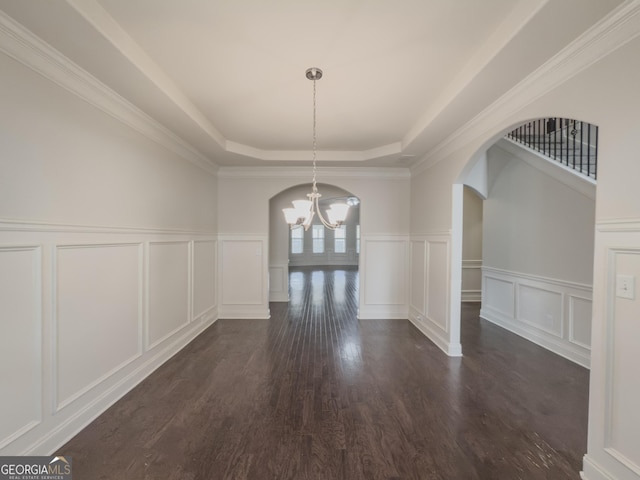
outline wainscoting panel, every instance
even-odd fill
[[[515,318],[515,281],[507,277],[499,278],[487,272],[483,277],[483,297],[482,304],[484,309],[491,310],[496,314],[504,316],[506,318]]]
[[[56,382],[56,410],[60,410],[141,354],[141,309],[142,289],[141,278],[142,244],[85,244],[81,245],[62,245],[57,247],[56,264],[56,313],[55,318],[56,344],[55,362]]]
[[[410,308],[421,315],[426,315],[426,276],[427,244],[426,240],[413,240],[410,242],[411,246],[410,272],[411,278],[410,303]]]
[[[359,319],[376,319],[395,318],[406,319],[408,315],[408,294],[409,290],[408,257],[408,237],[372,236],[362,238],[362,249],[360,259],[360,271],[361,275],[360,284],[360,302]]]
[[[569,295],[569,317],[571,320],[570,324],[569,341],[581,347],[589,349],[591,344],[591,329],[592,303],[590,299],[573,295]]]
[[[487,267],[483,267],[483,293],[481,313],[482,317],[530,340],[589,369],[590,360],[591,303],[592,286]]]
[[[148,309],[147,342],[148,348],[152,348],[188,323],[190,319],[189,308],[189,244],[185,242],[154,242],[149,244],[148,263]]]
[[[122,227],[70,225],[0,219],[0,395],[3,407],[0,411],[0,455],[49,455],[181,349],[216,320],[217,237],[211,233]],[[146,332],[156,347],[144,350]]]
[[[0,396],[2,403],[2,415],[0,423],[0,449],[33,428],[40,423],[42,418],[41,369],[42,356],[41,352],[42,336],[41,297],[41,248],[37,246],[0,247],[0,318]]]
[[[451,313],[449,308],[450,296],[451,272],[450,266],[451,258],[451,236],[449,232],[445,232],[411,238],[410,289],[410,306],[408,318],[423,334],[429,338],[440,348],[449,355],[459,356],[459,342],[454,345],[450,340],[451,335],[449,318]]]
[[[591,331],[592,365],[590,380],[589,413],[589,449],[584,458],[581,478],[585,480],[640,480],[640,419],[639,413],[640,397],[639,367],[640,311],[640,217],[617,219],[613,218],[597,221],[595,235],[593,317],[594,325]],[[619,275],[635,278],[635,287],[630,296],[618,286]]]
[[[288,289],[288,264],[272,264],[269,268],[269,300],[276,302],[286,302],[289,300]]]
[[[213,241],[195,241],[193,245],[193,320],[198,319],[216,307],[216,276],[217,254],[217,242]]]
[[[608,277],[612,280],[610,300],[606,333],[608,343],[611,347],[606,358],[607,371],[628,381],[610,381],[606,389],[605,446],[606,452],[636,474],[640,476],[640,451],[637,447],[638,441],[638,407],[640,403],[640,388],[638,388],[638,348],[640,336],[640,323],[638,316],[640,265],[640,247],[631,248],[611,248],[608,253]],[[631,295],[626,297],[620,293],[620,275],[635,278]]]
[[[267,249],[267,238],[260,236],[238,236],[236,237],[224,237],[220,242],[222,265],[220,281],[221,297],[219,314],[221,318],[269,318],[268,295],[268,266],[265,253]]]
[[[546,332],[557,337],[563,338],[563,310],[562,305],[563,301],[562,294],[558,292],[522,284],[518,284],[517,303],[518,313],[517,318],[535,328]]]
[[[482,273],[481,269],[482,265],[482,260],[462,260],[462,302],[480,302],[482,294]]]
[[[427,295],[427,318],[439,327],[445,332],[449,331],[448,327],[449,317],[448,312],[449,266],[449,244],[448,240],[429,240],[428,245]]]

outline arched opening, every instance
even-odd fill
[[[514,379],[535,389],[538,401],[523,395],[522,401],[526,411],[540,412],[544,407],[544,419],[537,428],[543,438],[556,440],[574,452],[586,452],[587,435],[588,399],[594,253],[595,209],[595,181],[554,163],[546,154],[503,135],[511,129],[487,141],[470,159],[454,187],[452,261],[459,274],[458,291],[451,294],[462,302],[460,315],[451,318],[452,328],[459,331],[463,354],[467,340],[472,346],[468,356],[481,355],[504,363],[504,357],[512,360],[504,367]],[[559,355],[550,355],[540,347]],[[480,259],[473,258],[480,251]]]
[[[595,218],[595,184],[592,167],[586,175],[565,164],[567,157],[572,158],[575,166],[583,163],[579,151],[587,155],[597,137],[597,128],[584,122],[569,123],[564,119],[557,123],[558,129],[547,132],[547,119],[536,119],[508,130],[508,132],[525,132],[532,144],[508,135],[496,138],[470,160],[456,187],[459,201],[454,203],[454,231],[458,226],[461,250],[459,256],[461,301],[481,301],[480,316],[585,367],[589,366]],[[481,243],[481,258],[472,258],[468,252],[478,253],[475,243]],[[560,159],[552,158],[548,149],[557,149]],[[471,204],[482,198],[482,212]],[[573,150],[567,153],[567,136]],[[479,285],[481,299],[474,295]],[[584,166],[596,160],[592,158],[584,161]],[[540,144],[551,146],[544,152]]]
[[[344,269],[358,272],[360,248],[360,199],[348,191],[337,186],[319,183],[318,187],[322,197],[319,202],[321,210],[325,211],[329,204],[339,201],[349,203],[350,207],[346,222],[336,231],[324,228],[317,217],[307,231],[301,228],[290,229],[283,218],[282,209],[290,206],[292,201],[306,196],[311,189],[310,183],[291,187],[270,198],[269,204],[269,301],[289,302],[289,290],[290,270],[321,271]],[[322,278],[319,274],[312,278]]]

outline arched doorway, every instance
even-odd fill
[[[482,208],[481,317],[517,334],[585,367],[589,366],[590,350],[595,218],[595,181],[589,176],[570,171],[566,164],[550,157],[539,145],[559,151],[570,141],[574,166],[581,165],[580,151],[588,156],[591,145],[597,138],[597,127],[579,121],[558,122],[559,132],[548,119],[536,119],[507,131],[521,132],[535,143],[529,144],[517,138],[498,137],[472,158],[454,186],[453,236],[459,239],[453,252],[455,271],[461,272],[457,291],[451,294],[464,301],[463,288],[465,260],[462,247],[465,241],[465,189],[470,187],[484,199]],[[594,159],[584,159],[585,166]],[[452,316],[452,323],[460,319]]]
[[[338,201],[350,203],[350,207],[346,222],[341,228],[335,231],[324,228],[317,219],[307,232],[300,228],[291,230],[283,218],[282,209],[290,207],[293,200],[304,198],[311,189],[310,183],[291,187],[272,197],[269,202],[269,300],[285,302],[289,300],[289,267],[347,267],[357,270],[359,266],[360,240],[360,199],[349,191],[333,185],[323,184],[317,185],[321,194],[320,207],[324,212],[329,204]]]

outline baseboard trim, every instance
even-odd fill
[[[580,478],[583,480],[615,480],[613,476],[608,475],[597,463],[590,458],[588,454],[583,457],[583,471],[580,472]]]
[[[250,319],[261,320],[270,318],[270,312],[269,308],[257,307],[259,308],[252,308],[244,306],[221,306],[219,309],[219,319]]]
[[[435,328],[429,325],[430,321],[426,317],[424,321],[420,320],[419,316],[412,313],[409,317],[409,321],[424,335],[430,340],[447,355],[453,357],[462,357],[462,348],[460,343],[454,344],[448,342],[446,338]]]
[[[582,353],[571,349],[564,345],[544,335],[540,332],[525,324],[517,325],[502,317],[502,315],[486,307],[482,307],[480,313],[480,317],[485,320],[501,327],[534,343],[552,352],[576,363],[588,369],[590,368],[590,356],[582,354]]]

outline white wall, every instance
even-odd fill
[[[493,173],[492,186],[488,197],[484,202],[484,228],[483,261],[486,266],[591,285],[593,274],[593,242],[595,214],[595,200],[565,185],[552,176],[532,166],[520,158],[500,148],[498,144],[488,150],[489,164],[498,163],[505,166]],[[523,149],[522,155],[528,155]]]
[[[217,237],[216,177],[177,153],[185,147],[138,112],[115,97],[104,96],[105,87],[90,82],[82,85],[82,98],[76,95],[77,79],[65,77],[67,71],[45,60],[39,74],[0,52],[0,89],[3,93],[0,114],[0,374],[0,455],[49,454],[217,319],[216,304]],[[0,50],[15,41],[0,34]],[[65,89],[46,78],[57,74]],[[139,131],[156,132],[144,136]]]
[[[640,298],[622,299],[615,296],[615,279],[618,272],[638,276],[634,257],[640,249],[640,202],[638,198],[637,180],[640,176],[640,163],[637,158],[640,147],[639,125],[640,98],[636,89],[640,78],[640,65],[636,60],[640,48],[639,1],[623,5],[624,13],[598,26],[563,57],[559,57],[517,87],[428,157],[423,165],[413,171],[411,186],[412,202],[411,239],[437,232],[454,243],[460,234],[456,209],[463,192],[458,188],[470,166],[468,162],[483,152],[511,127],[533,118],[556,116],[582,119],[600,126],[599,170],[596,209],[595,248],[591,342],[590,408],[588,452],[585,458],[583,477],[589,480],[619,479],[624,480],[640,480],[640,419],[637,407],[640,402],[640,385],[637,380],[638,349],[630,347],[630,338],[637,339],[637,318],[640,314]],[[459,332],[454,328],[457,280],[453,278],[443,295],[449,299],[451,319],[434,318],[424,329],[439,345],[453,349],[459,340]],[[427,262],[412,266],[412,278],[423,278],[433,270],[442,278],[450,278],[449,267],[461,263],[461,255],[452,249],[449,266]],[[424,296],[423,289],[412,289],[412,303]],[[586,274],[575,272],[573,279],[584,280]],[[439,205],[432,212],[429,205]]]
[[[320,183],[333,185],[358,197],[361,201],[360,213],[361,235],[360,276],[360,318],[407,318],[409,281],[407,277],[409,216],[409,175],[405,169],[386,169],[362,171],[357,169],[320,169],[319,176]],[[240,218],[232,210],[221,209],[219,221],[219,231],[222,236],[233,237],[233,242],[262,241],[262,252],[275,252],[274,258],[282,258],[283,239],[279,246],[267,246],[270,228],[287,232],[287,227],[281,212],[270,213],[269,200],[289,188],[309,182],[311,170],[306,168],[290,169],[271,168],[250,170],[223,168],[220,172],[219,205],[233,205],[246,214]],[[242,274],[265,279],[261,292],[256,291],[251,299],[244,299],[245,303],[250,301],[254,307],[252,318],[268,318],[269,283],[278,282],[271,290],[286,288],[284,264],[279,265],[271,260],[271,270],[265,254],[262,264],[248,265],[241,261],[222,269],[220,284],[227,284],[227,279]],[[220,317],[237,317],[246,313],[246,308],[240,303],[222,298],[220,305]]]

